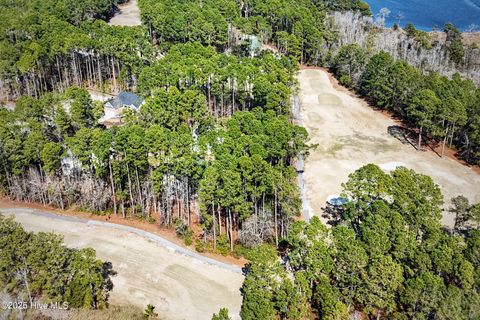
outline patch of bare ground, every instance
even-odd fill
[[[130,305],[128,306],[111,306],[107,309],[99,310],[88,310],[84,309],[78,310],[74,310],[68,320],[94,320],[98,319],[111,320],[143,320],[143,309],[139,308],[135,306]],[[163,319],[161,316],[159,319]]]
[[[121,215],[99,215],[74,209],[63,210],[50,206],[46,206],[36,203],[29,203],[18,201],[13,201],[6,198],[0,198],[0,212],[2,208],[27,208],[41,210],[45,210],[60,215],[105,222],[132,227],[152,233],[168,240],[178,245],[189,249],[193,251],[195,250],[194,245],[186,246],[183,240],[176,235],[175,231],[171,228],[162,227],[156,223],[150,223],[140,220],[137,218],[128,217],[124,219]],[[247,262],[247,260],[243,258],[236,258],[232,256],[225,256],[207,252],[198,254],[222,262],[240,267],[244,267]]]
[[[418,138],[417,133],[418,132],[417,128],[411,128],[403,121],[396,116],[392,112],[385,110],[376,108],[367,102],[360,96],[340,84],[337,78],[325,68],[315,68],[322,70],[327,73],[330,81],[335,89],[349,95],[354,98],[358,99],[366,106],[372,107],[380,116],[388,118],[390,120],[395,122],[402,131],[409,134],[409,141],[417,143],[416,142]],[[459,157],[456,150],[451,148],[446,145],[444,152],[444,157],[454,160],[463,165],[468,167],[475,172],[480,175],[480,166],[471,165]],[[429,140],[427,145],[423,140],[423,147],[425,150],[429,150],[435,153],[439,156],[441,155],[442,144],[439,141]]]
[[[113,305],[121,306],[132,305],[143,310],[148,303],[154,305],[161,319],[173,320],[180,319],[211,319],[212,314],[222,307],[227,307],[234,319],[238,319],[242,299],[239,291],[244,277],[239,273],[214,265],[205,263],[199,259],[178,253],[172,248],[160,244],[130,231],[87,222],[85,220],[61,219],[56,216],[38,214],[20,204],[12,207],[11,203],[0,202],[0,211],[7,215],[13,214],[15,218],[26,230],[36,232],[54,232],[64,236],[64,242],[68,247],[82,248],[89,247],[95,249],[99,258],[112,263],[114,269],[117,273],[112,279],[114,287],[110,294],[109,302]],[[85,213],[79,213],[78,218]]]
[[[449,209],[451,198],[463,193],[471,202],[480,202],[480,176],[477,170],[463,165],[454,156],[454,151],[449,150],[444,158],[438,157],[438,149],[428,147],[425,151],[417,151],[410,141],[404,138],[403,133],[406,128],[389,114],[375,110],[365,101],[343,87],[325,70],[317,68],[308,68],[302,67],[298,77],[300,88],[300,108],[304,125],[310,136],[310,143],[319,145],[306,160],[304,176],[306,197],[312,213],[321,216],[328,196],[341,193],[341,183],[346,182],[350,173],[368,163],[375,163],[387,171],[401,165],[432,177],[441,189],[445,199],[445,209]],[[442,222],[448,226],[452,226],[454,217],[445,210]]]
[[[262,50],[270,51],[271,52],[275,54],[278,54],[279,52],[278,48],[275,45],[271,44],[267,44],[263,43],[262,46]]]
[[[141,20],[139,6],[138,8],[137,0],[130,0],[122,5],[118,6],[119,10],[109,22],[110,25],[123,26],[137,26],[141,24]]]

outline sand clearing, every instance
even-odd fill
[[[65,237],[64,241],[67,246],[81,248],[90,247],[95,249],[99,258],[113,263],[113,269],[119,273],[112,278],[114,285],[109,302],[116,305],[129,304],[137,305],[143,310],[149,303],[154,305],[161,319],[211,319],[212,314],[222,307],[227,307],[237,320],[242,300],[239,289],[243,281],[243,275],[219,267],[204,263],[196,259],[179,254],[133,233],[93,224],[69,219],[64,217],[52,217],[33,214],[31,209],[12,209],[1,207],[2,213],[7,215],[14,212],[15,219],[23,225],[26,230],[38,232],[43,231],[51,231],[61,234]]]
[[[110,20],[109,24],[113,25],[122,26],[137,26],[141,24],[140,11],[136,0],[131,0],[124,4],[119,6],[119,12]]]
[[[451,197],[463,194],[472,202],[480,202],[480,176],[471,169],[449,158],[441,158],[432,151],[419,152],[409,144],[404,144],[388,133],[388,128],[397,125],[394,121],[376,112],[363,101],[333,87],[326,71],[318,69],[301,70],[298,77],[300,84],[300,106],[302,122],[310,136],[310,143],[318,145],[305,162],[305,191],[311,215],[321,216],[327,197],[341,192],[341,183],[348,179],[348,174],[368,163],[375,163],[387,172],[399,166],[404,166],[432,177],[442,190],[448,208]],[[446,211],[442,222],[449,226],[453,225],[453,216]]]

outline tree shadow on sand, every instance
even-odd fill
[[[112,290],[114,286],[112,281],[111,280],[111,276],[115,276],[118,274],[117,273],[114,269],[113,271],[113,266],[111,262],[104,262],[102,268],[102,274],[103,278],[106,283],[106,290],[107,288],[109,292],[110,291]]]
[[[322,218],[326,219],[327,220],[327,224],[332,226],[336,226],[340,224],[344,221],[343,216],[344,209],[343,206],[339,205],[333,205],[328,203],[327,202],[325,207],[321,208],[323,211]]]
[[[398,140],[405,145],[409,145],[418,150],[418,133],[414,130],[402,126],[395,125],[387,127],[387,131],[390,135]],[[433,139],[428,140],[427,136],[423,134],[422,141],[422,147],[420,151],[426,151],[428,148],[439,156],[440,156],[437,150],[439,143]]]
[[[412,143],[412,139],[416,134],[411,130],[405,127],[395,125],[387,127],[387,131],[390,135],[398,140],[403,144],[407,145],[411,145],[412,147],[416,148],[416,144]]]

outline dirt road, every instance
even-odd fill
[[[119,6],[120,11],[108,22],[112,25],[123,26],[137,26],[141,24],[140,11],[136,0],[130,0],[125,4]]]
[[[306,159],[304,176],[306,197],[310,210],[310,214],[320,216],[328,195],[341,193],[341,183],[348,179],[348,174],[368,163],[374,163],[388,171],[400,165],[430,176],[440,187],[444,195],[447,208],[452,197],[462,194],[469,198],[471,202],[480,202],[480,176],[472,170],[449,158],[441,158],[431,151],[419,152],[408,143],[404,144],[388,132],[398,125],[392,120],[376,112],[363,101],[352,96],[348,93],[334,88],[326,71],[318,69],[301,70],[298,77],[300,84],[300,112],[303,125],[308,131],[312,144],[318,144],[318,148]],[[453,218],[450,213],[444,212],[443,224],[453,226]]]
[[[243,279],[238,267],[221,264],[212,265],[213,261],[205,261],[197,257],[195,253],[189,252],[190,256],[180,253],[179,248],[186,250],[153,234],[147,237],[127,227],[69,217],[54,215],[29,209],[1,207],[2,214],[11,215],[29,231],[51,231],[64,235],[66,245],[79,248],[92,247],[97,251],[97,256],[103,260],[112,262],[117,275],[113,277],[114,288],[111,293],[110,302],[117,305],[132,304],[144,309],[147,304],[153,304],[161,319],[211,319],[212,314],[222,307],[228,307],[233,318],[238,319],[241,302],[240,289]]]

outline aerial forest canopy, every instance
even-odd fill
[[[219,117],[231,116],[235,111],[244,110],[250,110],[257,107],[267,110],[273,110],[278,114],[289,115],[291,104],[290,99],[296,82],[294,75],[297,69],[296,64],[285,57],[278,58],[268,52],[255,59],[217,53],[214,47],[205,47],[198,43],[187,43],[186,45],[174,45],[163,58],[142,70],[139,77],[138,90],[145,96],[149,96],[156,90],[160,88],[168,89],[172,85],[181,90],[194,90],[202,92],[206,99],[212,115]]]
[[[0,214],[0,284],[2,284],[2,294],[8,294],[10,298],[3,297],[3,304],[2,315],[7,316],[15,309],[32,309],[30,304],[42,301],[50,303],[58,303],[60,307],[100,309],[107,307],[109,293],[113,285],[109,277],[115,273],[111,268],[111,264],[97,259],[94,249],[72,249],[64,246],[62,237],[51,233],[35,233],[25,231],[20,224],[15,222],[11,217],[7,218]],[[30,307],[19,305],[19,307],[6,305],[6,301],[26,301]]]
[[[341,210],[333,210],[331,218],[333,227],[329,229],[315,216],[310,223],[300,221],[293,224],[287,237],[280,247],[280,260],[274,247],[262,244],[249,254],[250,263],[242,289],[243,301],[241,315],[243,320],[256,319],[350,319],[352,314],[360,318],[384,319],[477,319],[480,315],[480,230],[470,229],[463,235],[452,234],[442,229],[440,224],[442,195],[439,189],[430,178],[403,167],[386,174],[377,165],[367,165],[354,172],[343,186],[344,194],[351,201]],[[480,223],[480,208],[477,204],[475,218]]]
[[[0,5],[0,74],[0,97],[4,99],[18,98],[21,94],[38,97],[43,93],[50,91],[63,91],[70,86],[88,86],[115,90],[132,87],[132,81],[138,73],[140,68],[151,59],[152,51],[148,36],[142,27],[114,27],[101,20],[111,16],[118,1],[111,0],[93,1],[36,1],[15,1],[1,0]]]
[[[295,221],[302,207],[294,164],[309,154],[307,130],[295,124],[291,110],[297,88],[298,63],[330,67],[342,84],[355,90],[377,106],[396,113],[419,130],[419,150],[429,140],[455,147],[464,159],[477,165],[480,158],[480,91],[472,82],[454,74],[451,79],[416,68],[383,52],[376,53],[357,45],[338,46],[337,34],[328,15],[332,10],[349,10],[370,16],[368,5],[361,1],[331,0],[218,0],[138,0],[143,25],[134,27],[111,26],[106,22],[120,1],[0,1],[0,98],[17,101],[15,109],[0,108],[0,174],[2,193],[12,199],[143,220],[172,228],[197,250],[221,253],[249,251],[242,315],[244,319],[303,319],[307,318],[344,319],[357,310],[372,317],[400,319],[464,319],[479,317],[479,231],[458,228],[452,235],[441,228],[439,220],[443,198],[431,179],[401,167],[387,175],[372,164],[355,172],[344,187],[349,204],[332,217],[335,226],[328,230],[315,217],[311,224]],[[108,127],[98,122],[104,113],[103,103],[93,101],[87,88],[114,93],[124,90],[137,92],[144,101],[139,110],[124,110],[121,125]],[[480,209],[457,198],[460,225],[477,216]],[[42,243],[51,235],[33,235],[22,231],[9,220],[1,218],[3,228]],[[79,259],[100,266],[91,251],[74,251],[64,248],[66,259]],[[74,303],[92,306],[92,296],[85,296]],[[104,288],[104,279],[98,278],[93,288]],[[283,265],[274,246],[261,243],[279,244]],[[106,303],[97,289],[97,303]],[[456,47],[450,52],[459,58],[460,49]],[[71,291],[84,287],[73,282]],[[56,237],[50,243],[61,245]],[[457,42],[458,35],[449,27]]]
[[[235,240],[245,232],[252,233],[257,242],[285,235],[292,218],[299,212],[298,191],[294,183],[295,171],[290,165],[298,155],[307,152],[306,131],[290,122],[289,102],[295,82],[293,75],[295,69],[288,59],[276,59],[269,52],[253,60],[237,58],[217,53],[214,49],[195,44],[181,44],[171,48],[170,52],[156,64],[142,71],[139,84],[148,97],[139,113],[125,114],[125,125],[108,129],[98,123],[99,114],[86,89],[70,88],[63,94],[50,94],[38,99],[26,97],[19,100],[14,111],[2,110],[2,149],[3,177],[7,193],[16,199],[39,202],[64,208],[76,205],[85,210],[100,211],[111,210],[115,213],[151,219],[151,214],[163,225],[181,224],[191,226],[193,216],[197,217],[195,198],[200,195],[201,221],[207,235],[218,230],[219,236],[228,238],[231,251]],[[248,237],[244,237],[246,243],[252,240]],[[212,241],[216,244],[216,233]]]
[[[334,36],[333,32],[325,27],[327,10],[353,10],[369,16],[370,12],[368,5],[361,0],[349,1],[324,1],[300,0],[265,1],[261,0],[245,1],[226,0],[218,1],[213,0],[201,1],[194,0],[184,1],[165,0],[167,1],[141,0],[139,2],[142,13],[142,20],[149,29],[153,39],[167,46],[171,43],[191,41],[198,41],[206,45],[213,45],[220,49],[229,48],[231,39],[229,35],[237,29],[241,30],[246,33],[258,35],[261,41],[267,43],[275,43],[282,52],[296,59],[306,62],[318,63],[322,58],[322,50],[324,44],[333,40]]]
[[[110,211],[120,215],[138,217],[177,228],[184,236],[194,219],[202,224],[205,236],[201,242],[216,251],[217,238],[232,251],[236,240],[248,246],[285,236],[294,216],[299,213],[300,201],[292,165],[299,156],[308,153],[306,130],[291,123],[290,105],[296,82],[297,60],[320,60],[321,44],[334,36],[323,28],[327,10],[338,2],[284,1],[280,3],[219,1],[141,1],[142,27],[112,27],[102,20],[112,15],[116,2],[101,2],[74,4],[52,1],[19,4],[5,3],[2,48],[7,54],[2,54],[2,85],[5,96],[18,98],[14,111],[3,110],[1,133],[2,180],[5,192],[14,199],[39,202],[64,208],[74,206],[94,212]],[[78,87],[117,91],[123,89],[137,90],[145,99],[140,112],[126,112],[124,126],[107,129],[97,122],[103,113],[102,106],[92,101],[87,91]],[[285,56],[266,52],[250,52],[247,45],[237,41],[243,32],[261,34],[264,42],[275,41]]]
[[[243,32],[258,34],[263,42],[275,42],[283,52],[305,61],[317,62],[321,60],[322,45],[334,38],[332,32],[324,28],[326,9],[356,10],[369,14],[368,6],[360,1],[300,1],[284,0],[280,2],[270,1],[237,2],[233,0],[215,1],[159,1],[139,0],[143,25],[136,27],[109,26],[103,21],[112,15],[118,0],[86,1],[15,1],[2,0],[0,16],[0,96],[5,99],[15,99],[22,95],[38,97],[44,92],[64,90],[71,85],[95,87],[105,90],[135,89],[136,80],[142,67],[151,63],[156,57],[155,51],[165,52],[173,44],[194,41],[214,46],[220,50],[230,48],[234,31],[240,28]],[[157,45],[155,50],[152,46],[152,42]]]

